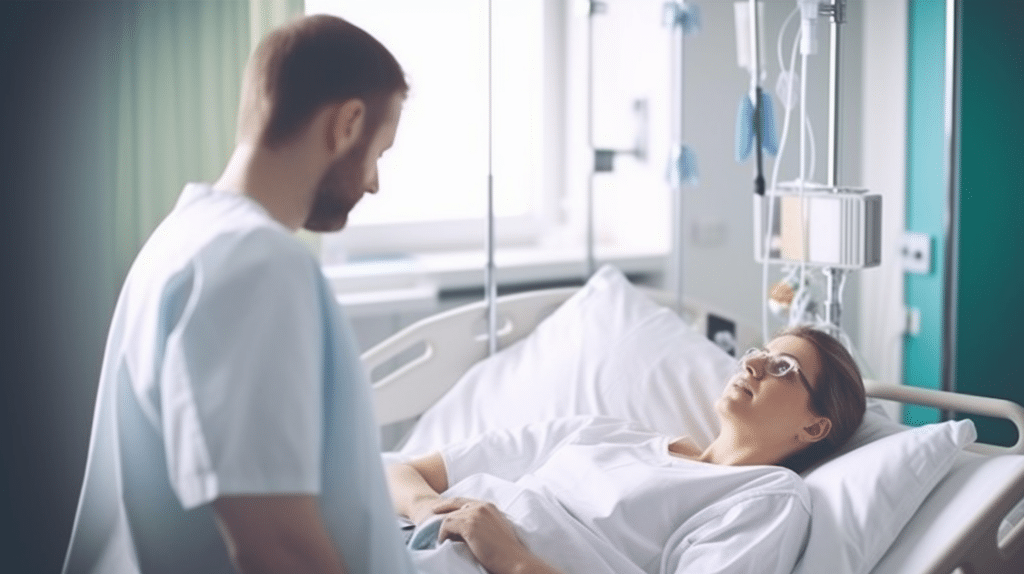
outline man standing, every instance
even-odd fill
[[[363,193],[378,191],[377,159],[393,142],[407,86],[402,69],[387,49],[367,33],[339,18],[314,15],[275,31],[255,51],[244,74],[237,145],[221,177],[213,184],[187,184],[177,204],[145,244],[128,275],[116,307],[105,352],[84,483],[64,573],[252,572],[401,573],[413,570],[399,539],[384,479],[369,390],[350,329],[314,257],[291,233],[301,227],[317,231],[340,230]]]

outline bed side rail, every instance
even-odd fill
[[[865,386],[868,396],[905,403],[937,408],[950,411],[1007,419],[1015,425],[1017,432],[1017,442],[1009,447],[980,443],[974,444],[967,448],[973,452],[987,455],[1010,454],[1024,454],[1024,407],[1008,400],[949,392],[881,382],[865,378]]]
[[[428,317],[405,328],[365,352],[361,357],[371,381],[377,421],[382,426],[415,417],[431,406],[474,364],[487,356],[488,342],[486,301],[478,301]],[[575,292],[577,288],[559,288],[498,297],[496,337],[498,349],[506,348],[528,335],[536,325]]]

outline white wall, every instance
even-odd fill
[[[883,262],[881,268],[863,274],[860,303],[861,335],[858,345],[874,376],[889,382],[902,382],[902,333],[905,320],[902,270],[900,266],[899,248],[905,223],[906,173],[907,56],[908,0],[861,0],[863,19],[863,59],[864,77],[862,89],[863,149],[861,169],[865,185],[883,194]]]

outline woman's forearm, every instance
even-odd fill
[[[387,478],[396,513],[418,523],[424,518],[419,510],[429,503],[436,502],[441,498],[439,492],[433,488],[414,466],[410,464],[397,464],[387,467]]]

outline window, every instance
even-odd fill
[[[669,31],[661,25],[661,0],[618,0],[594,20],[594,81],[587,82],[588,3],[584,0],[433,0],[306,0],[307,13],[337,14],[370,32],[393,52],[404,68],[411,86],[394,147],[380,161],[381,193],[363,198],[343,232],[322,237],[324,264],[343,263],[347,257],[452,250],[479,250],[484,246],[489,144],[494,182],[497,246],[565,249],[569,257],[582,258],[585,248],[586,199],[592,162],[589,140],[588,89],[592,89],[595,121],[592,129],[598,147],[623,150],[633,147],[638,133],[647,132],[647,158],[642,161],[625,154],[615,158],[615,173],[601,173],[593,179],[598,245],[629,244],[646,253],[664,252],[668,244],[669,202],[665,160],[668,156]],[[643,100],[649,112],[646,126],[638,126],[633,103]],[[491,72],[493,113],[488,114],[488,76]],[[488,41],[490,3],[492,40]],[[488,122],[493,120],[492,137],[488,138]]]
[[[543,31],[545,3],[541,0],[499,1],[493,2],[493,138],[488,138],[488,2],[479,0],[446,0],[434,3],[417,0],[306,0],[307,13],[328,13],[341,16],[371,33],[393,52],[406,71],[410,89],[395,144],[380,161],[381,192],[365,197],[352,214],[345,233],[325,235],[323,241],[326,264],[330,262],[332,252],[355,253],[407,250],[424,247],[438,249],[483,244],[490,146],[493,167],[495,208],[502,243],[532,240],[550,215],[546,202],[556,187],[543,179],[545,160],[553,143],[545,139],[542,106],[546,92]]]

